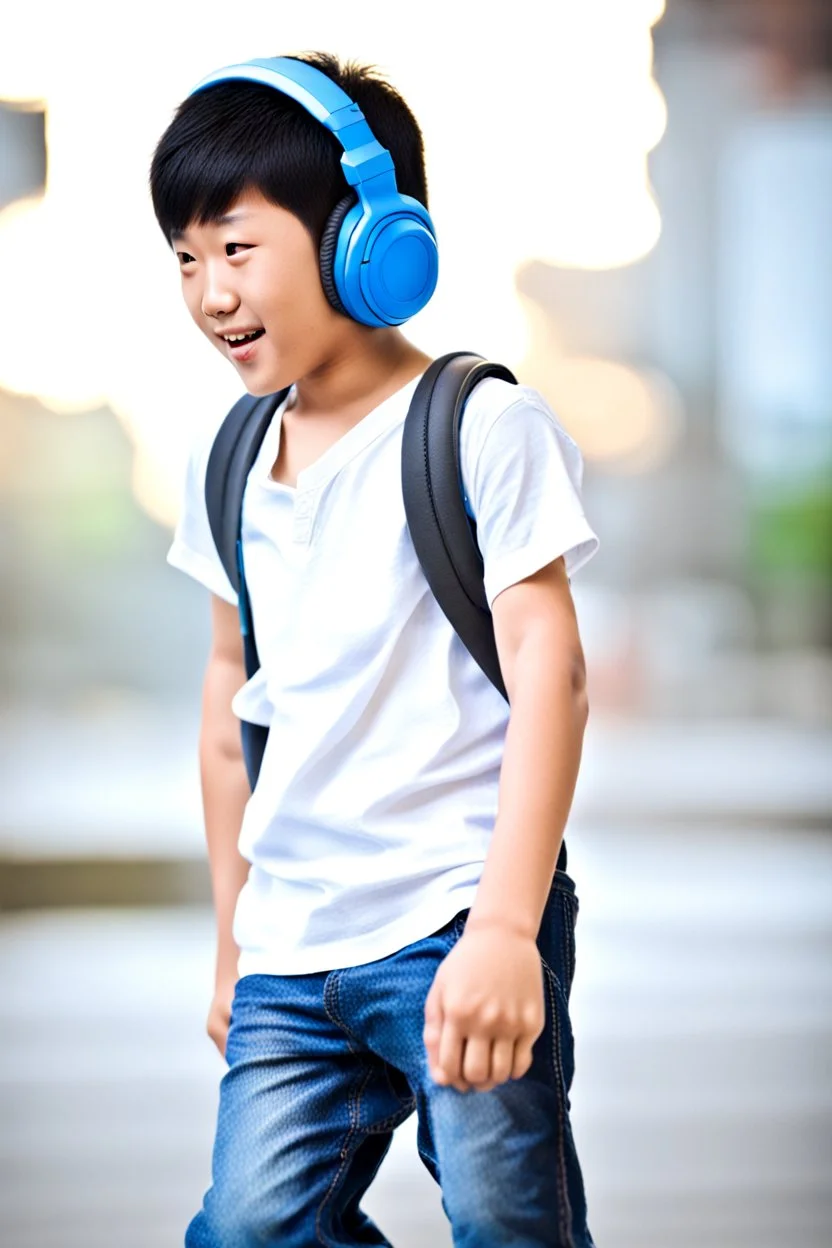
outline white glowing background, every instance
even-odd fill
[[[66,412],[108,404],[123,422],[136,448],[134,481],[137,495],[151,513],[168,521],[176,514],[182,468],[194,427],[204,416],[213,419],[242,392],[237,374],[194,329],[181,303],[177,267],[155,223],[146,187],[152,149],[181,99],[208,70],[240,59],[319,48],[378,64],[409,101],[425,132],[432,211],[440,241],[441,273],[437,295],[407,332],[434,354],[464,346],[515,364],[528,347],[528,323],[513,283],[517,266],[532,257],[567,266],[603,268],[630,263],[647,253],[658,238],[661,220],[648,183],[646,159],[665,127],[665,103],[652,77],[652,27],[664,11],[664,0],[519,0],[498,9],[426,0],[416,8],[365,0],[358,6],[325,0],[309,6],[256,1],[229,8],[228,3],[146,0],[141,9],[94,0],[32,0],[5,13],[0,48],[0,99],[38,104],[47,110],[48,178],[45,196],[0,211],[0,385]],[[638,428],[649,428],[649,386],[633,408],[639,427],[600,420],[587,457],[619,454],[621,443],[639,449]],[[573,369],[570,384],[589,398],[600,380],[587,361]],[[634,374],[625,369],[601,376],[603,392],[633,390]]]

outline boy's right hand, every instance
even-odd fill
[[[227,1036],[230,1022],[231,1008],[235,987],[235,980],[218,981],[208,1014],[206,1029],[210,1038],[215,1044],[221,1056],[225,1059]]]

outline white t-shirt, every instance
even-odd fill
[[[243,505],[244,558],[261,669],[232,699],[236,715],[270,727],[259,779],[245,810],[238,849],[252,865],[235,911],[233,936],[241,951],[238,973],[300,974],[355,965],[384,957],[435,931],[473,901],[495,819],[508,706],[464,648],[428,588],[406,526],[401,484],[401,430],[418,378],[380,404],[299,475],[296,489],[270,479],[280,442],[281,408],[275,413],[249,477]],[[598,550],[599,540],[585,518],[580,497],[583,468],[581,453],[536,390],[489,378],[473,389],[461,426],[462,483],[477,521],[488,600],[563,554],[570,578]],[[204,499],[205,470],[216,426],[191,454],[181,516],[167,560],[231,603],[237,602],[211,539]]]

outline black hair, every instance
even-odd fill
[[[297,102],[271,87],[248,81],[233,80],[217,83],[183,100],[156,147],[150,169],[151,198],[157,219],[167,241],[193,224],[204,225],[218,220],[244,191],[255,188],[267,199],[298,217],[319,245],[326,219],[340,200],[351,191],[339,163],[343,150],[337,140]],[[377,140],[391,152],[399,191],[428,206],[422,134],[414,117],[400,94],[371,67],[345,62],[328,53],[312,52],[292,57],[316,67],[337,83],[360,108]]]

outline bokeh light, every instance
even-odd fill
[[[115,10],[101,2],[82,0],[67,7],[42,2],[10,14],[0,53],[0,98],[46,108],[48,165],[45,194],[0,212],[0,270],[13,297],[0,305],[0,386],[36,397],[55,411],[80,411],[107,405],[120,417],[136,447],[134,485],[141,504],[156,518],[171,522],[177,511],[182,467],[196,425],[230,405],[240,392],[239,379],[190,326],[178,295],[178,273],[152,216],[145,180],[153,147],[177,104],[207,70],[227,62],[317,47],[378,64],[409,100],[425,132],[433,213],[440,238],[442,265],[438,294],[407,332],[435,354],[473,343],[481,353],[516,363],[528,346],[528,326],[514,283],[518,267],[532,255],[563,266],[601,268],[627,264],[649,251],[659,235],[659,215],[647,178],[646,157],[665,129],[664,101],[652,75],[651,28],[665,9],[661,0],[554,0],[545,7],[521,0],[503,26],[497,58],[490,24],[471,22],[469,10],[431,3],[421,7],[418,22],[392,23],[387,4],[362,4],[360,25],[345,7],[329,2],[301,10],[253,1],[245,7],[245,23],[230,23],[226,5],[151,2],[114,33]],[[129,48],[129,55],[99,52],[102,47]],[[78,39],[83,29],[96,31],[96,38]]]

